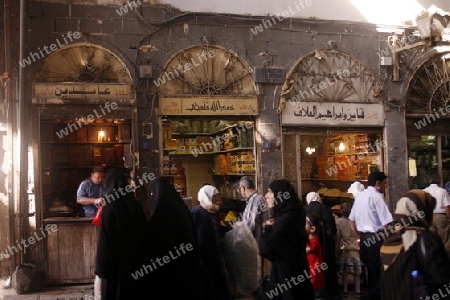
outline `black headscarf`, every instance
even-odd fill
[[[108,194],[112,194],[116,190],[119,188],[125,188],[128,183],[127,177],[125,176],[124,172],[123,172],[118,169],[112,168],[114,169],[110,169],[105,173],[105,177],[103,183],[104,183],[105,191]]]
[[[305,216],[305,211],[303,206],[299,199],[298,195],[290,182],[284,179],[273,180],[269,185],[270,190],[271,189],[274,194],[275,199],[274,214],[274,218],[281,214],[289,210],[300,210]]]

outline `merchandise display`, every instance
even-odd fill
[[[254,132],[254,121],[242,120],[204,119],[205,120],[183,118],[165,119],[162,125],[163,130],[162,175],[166,176],[178,187],[182,197],[195,196],[196,191],[202,183],[209,182],[213,183],[219,190],[223,201],[230,200],[240,200],[241,196],[236,190],[235,184],[242,175],[255,175]],[[183,166],[183,175],[176,170]]]
[[[302,134],[284,134],[283,154],[286,178],[297,187],[298,191],[304,196],[309,192],[314,191],[320,193],[325,201],[331,204],[353,199],[352,195],[347,193],[348,188],[353,181],[366,182],[370,172],[374,170],[381,170],[383,165],[382,160],[382,148],[386,146],[380,133],[367,133],[363,132],[347,133],[339,133],[324,135],[314,132]]]

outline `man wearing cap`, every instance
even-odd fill
[[[357,194],[349,218],[352,231],[360,238],[360,250],[361,258],[368,271],[368,291],[364,299],[380,299],[380,284],[379,286],[381,264],[380,257],[380,250],[383,239],[383,230],[394,220],[386,204],[383,194],[386,185],[387,177],[383,172],[376,171],[370,173],[368,177],[368,186],[366,190]]]

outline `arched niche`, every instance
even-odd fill
[[[257,88],[253,79],[253,71],[245,61],[233,51],[214,45],[202,45],[187,48],[173,55],[161,71],[159,78],[154,81],[159,83],[159,93],[163,96],[207,96],[211,97],[218,96],[238,96],[248,97],[257,95]]]
[[[434,113],[440,109],[445,109],[450,103],[450,48],[446,52],[436,53],[432,56],[425,59],[414,69],[415,71],[411,75],[406,91],[406,115],[422,115]],[[442,118],[448,117],[448,113],[441,113]]]
[[[47,57],[43,65],[37,73],[35,77],[35,82],[66,82],[89,83],[132,83],[132,77],[125,63],[115,54],[109,50],[103,47],[89,43],[75,43],[64,47],[56,51]]]
[[[333,50],[316,50],[298,59],[287,75],[287,78],[281,92],[282,101],[293,102],[339,102],[362,103],[378,103],[382,101],[382,86],[374,73],[366,64],[351,56],[345,53]]]

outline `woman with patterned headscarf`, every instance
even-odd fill
[[[397,202],[394,216],[394,221],[385,232],[388,236],[384,241],[381,248],[381,262],[383,266],[383,271],[381,277],[381,300],[408,300],[418,298],[429,299],[441,289],[444,290],[444,285],[450,283],[450,261],[439,236],[428,229],[432,222],[434,208],[436,204],[436,199],[424,191],[415,189],[409,191]],[[412,292],[413,283],[412,274],[415,270],[428,281],[428,290],[422,289],[425,294],[419,295],[418,291]]]
[[[192,215],[200,252],[201,261],[208,280],[207,284],[209,288],[211,299],[218,300],[231,300],[231,293],[229,288],[228,277],[225,265],[221,244],[221,240],[224,236],[226,228],[221,226],[218,212],[219,208],[217,204],[220,199],[219,191],[212,185],[206,184],[198,191],[198,198],[199,204],[190,211]]]

